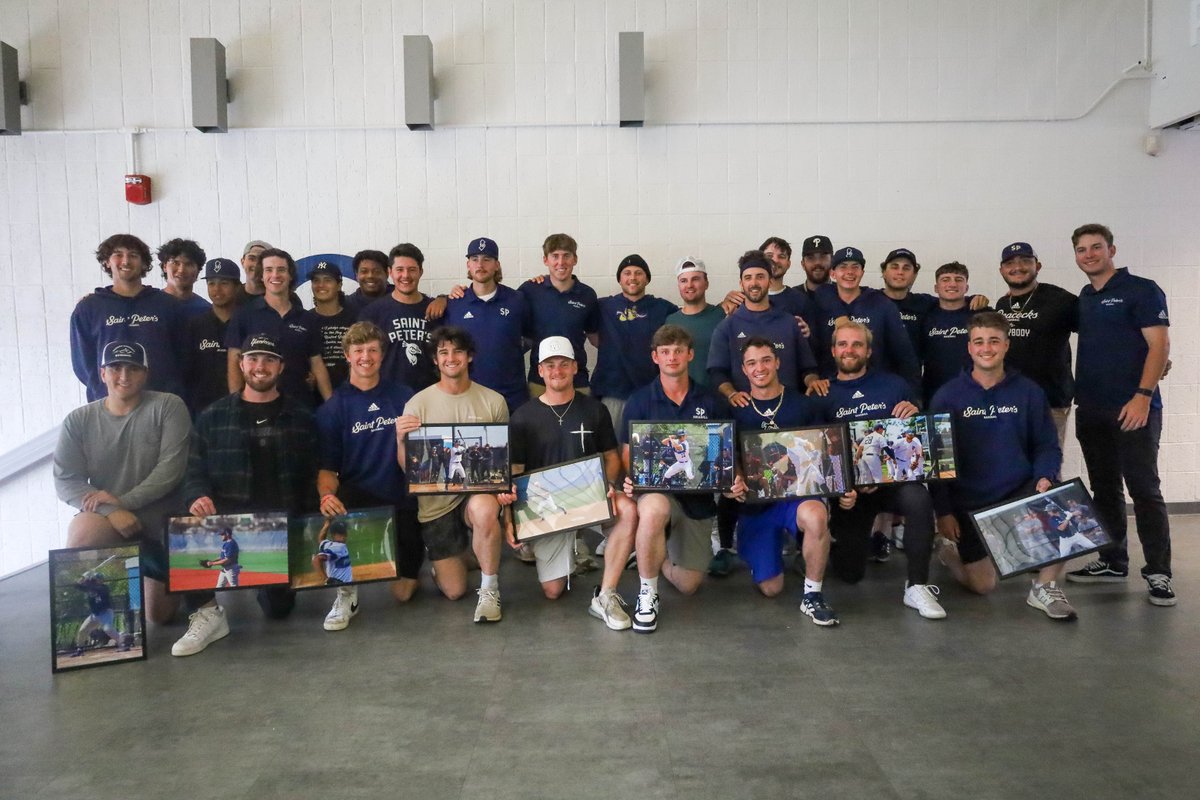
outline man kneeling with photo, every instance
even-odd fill
[[[974,528],[969,513],[1005,500],[1048,490],[1060,472],[1062,455],[1046,395],[1035,382],[1017,373],[1006,372],[1004,360],[1009,348],[1009,322],[998,312],[982,312],[968,322],[968,351],[974,367],[943,385],[932,398],[931,411],[952,413],[958,437],[972,446],[959,449],[956,481],[933,486],[938,532],[944,539],[938,556],[958,581],[973,593],[986,594],[996,589],[998,578],[981,537]],[[1026,602],[1056,620],[1074,619],[1076,614],[1059,585],[1066,570],[1066,561],[1041,569],[1032,583]]]

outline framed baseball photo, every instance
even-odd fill
[[[203,518],[192,516],[172,517],[167,522],[168,568],[168,592],[219,591],[268,586],[285,586],[289,585],[288,542],[288,518],[284,511],[213,515]]]
[[[739,453],[747,486],[746,502],[765,502],[805,496],[838,496],[852,488],[847,427],[843,424],[791,429],[747,432],[739,436]]]
[[[1111,543],[1111,536],[1104,530],[1095,513],[1094,503],[1080,479],[1075,479],[1052,487],[1045,492],[994,505],[971,513],[973,524],[983,540],[1001,578],[1008,578],[1093,552]]]
[[[102,548],[75,548],[50,550],[49,557],[51,635],[51,671],[56,673],[129,661],[145,660],[145,613],[143,603],[143,583],[139,545],[134,544]]]
[[[518,497],[512,508],[515,538],[520,542],[555,533],[609,523],[614,517],[608,494],[608,484],[600,455],[594,455],[515,476],[513,481]]]
[[[428,424],[408,433],[405,442],[405,460],[410,494],[500,493],[508,491],[511,484],[511,472],[508,424]]]
[[[734,478],[734,422],[725,420],[701,421],[629,421],[630,475],[635,492],[722,492],[731,490]]]
[[[855,486],[868,486],[907,482],[920,482],[951,479],[955,477],[954,443],[950,414],[916,414],[906,418],[886,417],[847,421]]]
[[[350,510],[344,515],[328,518],[319,514],[291,517],[288,522],[290,585],[294,590],[395,579],[397,575],[396,556],[396,525],[393,507],[378,507],[358,510]]]

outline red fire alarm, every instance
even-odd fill
[[[129,203],[141,205],[149,204],[151,201],[151,178],[144,175],[130,174],[125,176],[125,190],[126,198]]]

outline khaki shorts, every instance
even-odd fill
[[[686,515],[677,499],[670,495],[666,495],[670,509],[666,530],[668,559],[673,563],[685,569],[706,573],[713,555],[711,538],[713,518],[694,519]]]

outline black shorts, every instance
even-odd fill
[[[960,534],[957,545],[960,558],[964,564],[976,562],[989,558],[989,553],[982,539],[975,528],[970,513],[955,510],[954,517],[958,522]]]
[[[471,529],[466,520],[467,497],[444,515],[420,524],[420,533],[425,545],[428,557],[432,562],[460,555],[469,547]]]

